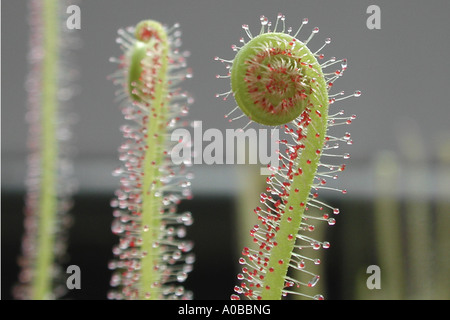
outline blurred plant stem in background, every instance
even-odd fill
[[[73,175],[73,163],[74,149],[71,143],[72,132],[71,127],[76,121],[76,114],[71,112],[71,99],[77,92],[76,82],[78,75],[78,69],[72,51],[78,47],[78,38],[66,25],[66,11],[68,2],[53,0],[29,0],[29,23],[30,27],[28,59],[29,73],[26,80],[27,102],[28,108],[25,117],[28,124],[28,152],[25,207],[24,232],[22,243],[22,254],[19,260],[20,271],[18,284],[14,289],[14,296],[18,299],[31,299],[35,300],[54,299],[63,295],[67,291],[62,265],[66,257],[67,231],[72,222],[68,212],[71,208],[76,185]]]
[[[36,255],[35,273],[32,282],[32,299],[48,299],[52,289],[52,279],[53,275],[52,268],[54,257],[54,240],[56,224],[55,221],[57,213],[57,146],[58,144],[56,136],[57,114],[58,105],[57,96],[57,76],[58,46],[58,5],[56,1],[50,0],[46,0],[43,4],[43,24],[44,22],[43,41],[44,56],[42,68],[42,95],[41,132],[42,136],[41,145],[41,169],[40,200],[38,210],[39,217],[38,219],[37,248],[39,251]]]
[[[394,153],[385,151],[379,154],[374,163],[376,193],[374,201],[374,220],[376,251],[378,259],[378,263],[381,269],[382,280],[381,287],[381,298],[397,300],[404,298],[404,268],[402,248],[402,219],[400,209],[400,204],[398,200],[399,172],[398,159]]]
[[[374,185],[375,189],[374,210],[374,226],[376,250],[376,260],[381,270],[381,289],[370,293],[359,291],[359,298],[396,299],[450,299],[449,265],[450,237],[448,230],[450,223],[450,201],[448,197],[450,177],[450,143],[444,139],[440,139],[437,160],[438,164],[433,170],[429,166],[431,156],[427,151],[428,145],[423,140],[416,123],[410,119],[404,119],[398,129],[399,148],[398,152],[382,151],[374,161]]]
[[[439,193],[437,194],[438,198],[436,210],[436,228],[435,237],[433,241],[435,249],[435,287],[433,290],[433,298],[441,300],[450,300],[450,234],[449,230],[450,226],[450,200],[449,196],[450,188],[449,189],[450,181],[450,135],[443,136],[439,141],[437,173],[439,173],[437,184]]]
[[[405,271],[409,277],[406,283],[406,299],[430,299],[432,296],[432,289],[434,280],[434,275],[432,265],[432,215],[428,194],[430,186],[428,183],[431,172],[427,166],[429,155],[427,152],[427,147],[419,130],[417,123],[411,119],[406,118],[399,125],[399,131],[397,137],[399,141],[403,169],[405,170],[406,184],[409,190],[406,198],[404,219],[406,227],[406,260],[407,262]]]

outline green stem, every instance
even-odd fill
[[[263,289],[261,296],[263,300],[276,300],[281,299],[289,264],[295,243],[295,239],[301,224],[303,214],[310,195],[310,192],[319,163],[320,155],[316,154],[316,150],[322,150],[324,142],[327,126],[328,103],[323,101],[322,104],[318,101],[313,101],[314,109],[310,110],[313,115],[317,107],[321,112],[322,116],[316,116],[312,116],[312,123],[309,126],[305,145],[308,145],[302,152],[298,160],[298,167],[303,169],[302,175],[295,176],[291,185],[291,190],[284,208],[294,207],[293,213],[286,212],[282,215],[279,224],[279,228],[274,241],[278,244],[271,249],[270,260],[267,269],[274,272],[267,272],[264,279],[263,288],[270,288],[270,290]],[[320,88],[326,88],[325,83]],[[315,136],[319,133],[319,139]],[[298,192],[293,191],[298,188]],[[327,97],[326,93],[323,97]]]
[[[140,282],[139,299],[159,299],[161,271],[154,266],[159,266],[161,257],[159,246],[153,245],[161,239],[160,234],[161,222],[160,205],[162,196],[157,194],[157,191],[161,185],[159,169],[164,159],[162,148],[164,137],[161,133],[165,131],[164,126],[166,122],[168,106],[168,83],[167,79],[168,65],[168,44],[167,35],[164,29],[158,23],[153,23],[152,27],[157,29],[157,32],[160,39],[159,44],[163,46],[160,58],[161,60],[161,65],[157,75],[154,93],[154,98],[151,105],[154,110],[150,113],[156,116],[149,120],[146,141],[147,151],[145,152],[142,197],[142,225],[147,231],[142,231],[142,243],[141,250],[146,253],[141,262],[141,273]],[[150,41],[149,46],[154,46],[153,41]],[[145,52],[148,47],[144,45]]]
[[[44,50],[45,56],[43,60],[42,87],[42,101],[41,126],[42,130],[41,145],[42,150],[41,159],[41,171],[42,177],[41,182],[39,206],[39,222],[37,242],[38,254],[37,252],[35,276],[32,282],[32,299],[44,299],[48,298],[51,291],[52,283],[52,266],[54,258],[55,220],[57,208],[57,193],[56,189],[57,171],[57,156],[56,121],[58,104],[57,100],[58,44],[58,4],[56,0],[45,0],[43,6],[44,36]]]

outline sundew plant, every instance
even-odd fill
[[[190,212],[177,213],[177,206],[181,200],[191,198],[190,183],[192,176],[184,165],[175,165],[171,162],[170,151],[174,143],[170,139],[170,132],[176,128],[186,126],[187,122],[181,119],[187,112],[192,100],[189,94],[181,89],[180,84],[184,79],[191,77],[191,72],[186,66],[187,52],[179,51],[181,33],[178,25],[168,28],[155,21],[149,20],[140,22],[137,26],[118,30],[118,41],[124,53],[119,57],[110,60],[119,64],[119,69],[111,77],[118,86],[117,97],[121,102],[122,113],[127,121],[121,128],[125,141],[119,148],[119,155],[122,165],[113,172],[120,179],[120,187],[116,192],[116,197],[112,202],[114,219],[111,230],[120,237],[119,243],[112,249],[116,259],[109,264],[110,269],[114,270],[110,285],[117,288],[108,294],[108,299],[149,299],[153,300],[168,299],[191,299],[193,294],[182,286],[192,268],[194,257],[191,251],[194,243],[184,239],[187,227],[194,221]]]
[[[228,74],[216,78],[230,78],[232,90],[217,95],[225,100],[232,94],[238,106],[225,116],[232,121],[246,116],[249,120],[244,128],[253,123],[280,127],[286,136],[279,140],[279,166],[270,168],[273,172],[267,179],[267,190],[260,195],[261,203],[254,211],[260,222],[249,231],[255,247],[245,247],[239,260],[243,271],[237,275],[240,284],[235,286],[231,299],[249,298],[271,300],[280,299],[290,293],[320,300],[325,298],[319,294],[311,296],[302,287],[315,287],[321,276],[309,271],[309,266],[320,261],[308,257],[308,251],[329,248],[330,242],[314,239],[311,235],[317,222],[324,221],[333,226],[336,222],[332,215],[339,214],[339,209],[326,204],[318,198],[320,190],[329,189],[346,192],[327,185],[329,180],[337,179],[337,174],[345,169],[345,164],[336,164],[331,159],[347,159],[349,154],[335,154],[340,142],[351,144],[350,134],[346,132],[343,136],[335,136],[330,133],[330,128],[351,123],[355,116],[345,116],[343,111],[332,112],[336,102],[347,98],[361,96],[360,90],[346,96],[343,91],[333,93],[335,81],[341,77],[347,68],[347,59],[326,58],[322,51],[332,40],[328,38],[316,49],[310,49],[309,45],[314,36],[320,31],[315,27],[305,40],[300,41],[302,28],[309,22],[305,18],[298,29],[286,28],[284,15],[279,13],[274,25],[265,16],[261,16],[261,27],[258,35],[253,36],[247,24],[242,26],[249,39],[240,38],[240,45],[231,45],[236,54],[233,60],[214,58],[227,66]],[[291,269],[302,271],[310,277],[305,283],[289,275]],[[319,215],[310,213],[312,207],[319,208]],[[239,108],[243,113],[233,117]]]

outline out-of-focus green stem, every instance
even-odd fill
[[[432,228],[431,209],[428,198],[426,196],[427,182],[430,175],[430,171],[427,165],[427,161],[428,155],[426,151],[426,143],[416,121],[406,117],[400,124],[400,128],[398,136],[403,153],[407,161],[403,162],[403,167],[407,169],[411,174],[406,176],[406,184],[410,192],[406,200],[405,207],[407,214],[405,221],[406,229],[406,238],[407,268],[408,278],[406,299],[431,299],[433,288],[433,273],[432,252],[430,249],[432,246]]]
[[[37,242],[38,253],[37,253],[35,274],[32,284],[32,291],[31,298],[36,300],[47,299],[51,291],[52,281],[52,266],[54,258],[55,223],[57,207],[57,153],[56,122],[58,104],[57,99],[58,45],[58,1],[54,0],[46,0],[43,2],[44,44],[44,54],[42,74],[41,126],[42,130],[41,137],[41,178],[39,208],[39,222]]]
[[[435,287],[433,291],[433,299],[442,300],[450,300],[450,276],[449,278],[450,262],[449,254],[450,250],[450,233],[447,231],[450,224],[450,200],[446,194],[449,190],[450,176],[450,142],[446,134],[439,142],[439,148],[438,157],[439,163],[438,170],[439,174],[438,187],[444,193],[437,202],[436,217],[435,247],[436,249],[435,253],[436,265],[435,263],[434,281]]]
[[[401,234],[400,232],[402,224],[396,192],[399,179],[399,171],[395,154],[386,152],[381,154],[376,158],[375,169],[375,176],[377,195],[375,201],[375,209],[374,216],[377,250],[378,258],[381,270],[383,270],[383,280],[382,287],[383,299],[391,299],[398,300],[404,298],[404,271]]]

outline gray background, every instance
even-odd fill
[[[274,21],[278,12],[285,13],[287,25],[296,28],[304,17],[310,18],[302,37],[306,38],[313,27],[320,26],[320,31],[311,44],[312,48],[318,48],[326,37],[332,37],[332,42],[324,52],[329,56],[348,58],[349,68],[343,77],[336,82],[336,88],[350,93],[357,89],[364,93],[359,99],[351,99],[332,106],[336,110],[344,109],[348,115],[356,113],[358,117],[349,128],[355,144],[348,150],[351,154],[350,167],[343,178],[354,195],[370,192],[371,163],[382,150],[394,151],[403,165],[416,157],[431,165],[435,161],[441,146],[450,138],[448,97],[449,43],[450,25],[448,21],[450,3],[444,0],[424,1],[316,1],[235,1],[185,0],[147,1],[98,0],[81,2],[81,29],[79,33],[84,45],[76,54],[81,75],[81,94],[73,100],[74,110],[79,116],[79,122],[74,128],[74,143],[78,151],[75,167],[81,190],[93,191],[114,188],[116,183],[109,172],[117,165],[117,148],[122,139],[118,128],[124,122],[117,105],[113,100],[115,87],[106,78],[117,66],[107,61],[110,56],[118,56],[120,51],[115,41],[117,29],[147,18],[156,19],[170,25],[179,21],[183,32],[183,48],[191,52],[188,62],[195,76],[183,85],[196,98],[190,113],[190,119],[203,121],[203,129],[214,128],[238,128],[235,124],[230,124],[222,117],[234,106],[214,97],[215,93],[228,91],[228,80],[215,80],[215,74],[224,72],[223,66],[212,59],[216,55],[231,59],[235,53],[229,48],[231,44],[239,44],[238,38],[245,35],[240,25],[247,23],[255,35],[259,29],[259,17],[262,13]],[[23,83],[27,72],[26,54],[28,37],[26,1],[9,1],[2,2],[2,188],[20,190],[23,186],[27,130],[24,118],[26,96]],[[192,168],[199,175],[193,189],[199,192],[233,192],[234,166],[210,167],[203,165]],[[381,9],[381,30],[369,30],[366,26],[366,10],[369,4],[378,4]],[[205,179],[216,173],[216,179]]]

